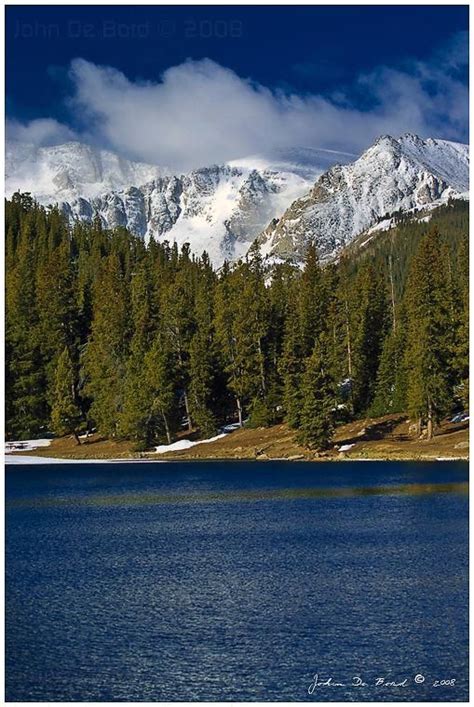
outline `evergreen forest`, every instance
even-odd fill
[[[98,217],[91,223],[70,223],[57,207],[40,207],[27,193],[16,193],[6,205],[6,433],[9,440],[51,435],[80,435],[92,429],[109,438],[132,440],[137,451],[168,442],[187,431],[209,439],[226,423],[263,427],[286,421],[303,445],[316,450],[329,448],[335,426],[351,419],[404,411],[416,424],[419,432],[429,439],[442,419],[468,406],[468,203],[454,200],[433,212],[429,222],[397,215],[395,228],[378,234],[363,246],[348,248],[336,263],[320,264],[315,244],[309,243],[301,268],[286,262],[267,267],[256,244],[252,246],[245,260],[214,270],[205,252],[199,257],[168,242],[146,244],[122,228],[105,231]]]

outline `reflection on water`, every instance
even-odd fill
[[[7,697],[10,701],[307,700],[459,701],[467,698],[467,465],[463,464],[343,464],[137,464],[11,467],[7,471]],[[323,683],[331,678],[341,686],[321,686],[308,693],[316,672]],[[454,680],[454,685],[435,687],[435,680]],[[353,676],[360,676],[363,686],[351,687]],[[374,685],[383,676],[384,685]]]
[[[455,493],[468,494],[468,482],[446,482],[445,483],[403,484],[384,486],[351,487],[341,488],[302,488],[268,489],[212,492],[203,492],[184,494],[156,494],[144,492],[139,494],[114,494],[91,496],[70,496],[66,498],[42,497],[13,500],[8,503],[10,508],[33,507],[87,506],[115,506],[168,504],[219,503],[254,502],[270,500],[348,498],[356,496],[387,495],[426,495],[444,493]]]

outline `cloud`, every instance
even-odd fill
[[[462,73],[467,68],[467,32],[455,36],[426,62],[411,61],[398,68],[378,67],[332,95],[298,95],[279,90],[274,91],[210,60],[191,61],[169,68],[154,82],[133,82],[116,69],[96,65],[83,59],[73,60],[70,71],[74,92],[69,106],[81,120],[82,139],[110,148],[129,158],[158,164],[179,171],[213,163],[219,163],[257,153],[271,154],[291,146],[310,146],[356,153],[365,148],[380,134],[400,135],[405,132],[415,132],[421,135],[467,141],[468,111],[467,83]],[[68,128],[46,119],[15,128],[16,132],[34,136],[42,140],[51,140]]]
[[[397,119],[420,127],[418,131],[430,136],[464,141],[468,141],[469,103],[467,79],[468,59],[468,32],[461,32],[454,35],[446,44],[435,51],[430,61],[426,62],[416,61],[407,62],[400,70],[382,66],[367,75],[359,77],[357,84],[365,90],[375,101],[379,111],[389,112],[392,105],[396,111]]]
[[[24,124],[15,120],[7,119],[6,124],[6,131],[7,139],[12,140],[16,140],[40,147],[50,145],[59,144],[71,140],[77,139],[74,132],[68,127],[51,118],[46,118],[42,119],[36,119]]]

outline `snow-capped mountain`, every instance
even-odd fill
[[[7,145],[6,162],[7,197],[18,190],[31,192],[42,204],[58,203],[71,220],[91,220],[97,212],[106,227],[124,226],[146,240],[153,238],[182,244],[188,242],[196,255],[206,250],[217,267],[226,259],[235,260],[244,255],[257,236],[263,252],[271,260],[282,259],[301,260],[308,239],[315,239],[323,259],[329,259],[359,234],[394,212],[425,208],[466,193],[468,189],[469,163],[468,146],[443,140],[425,139],[409,134],[397,139],[385,135],[353,162],[354,155],[309,148],[297,148],[274,155],[254,155],[221,165],[208,166],[177,176],[166,168],[125,160],[113,153],[76,142],[50,147],[38,148],[15,141]]]
[[[188,242],[195,253],[199,254],[206,249],[215,265],[221,265],[225,258],[234,260],[244,255],[255,238],[273,218],[279,217],[292,202],[308,191],[322,172],[337,161],[347,161],[354,156],[323,150],[300,148],[283,152],[276,156],[255,155],[223,165],[203,167],[184,175],[172,175],[169,170],[151,165],[127,161],[112,153],[75,142],[52,147],[37,148],[16,142],[7,146],[6,184],[8,196],[18,190],[31,192],[39,202],[45,204],[58,203],[71,219],[91,220],[97,212],[107,227],[125,226],[142,238],[175,241],[180,245]]]
[[[140,185],[162,176],[167,171],[151,165],[125,160],[110,151],[97,149],[79,142],[71,142],[48,147],[39,147],[17,141],[8,141],[6,147],[6,186],[7,196],[18,190],[32,193],[41,204],[71,201],[78,198],[91,199],[109,191],[118,190],[134,185]]]
[[[352,164],[334,166],[322,175],[305,195],[295,201],[279,219],[274,219],[258,238],[263,253],[271,259],[301,260],[308,239],[314,239],[318,246],[322,259],[329,259],[359,234],[375,224],[380,218],[400,210],[407,211],[441,203],[451,197],[466,196],[469,186],[469,150],[467,145],[442,140],[428,139],[424,140],[415,135],[407,134],[397,139],[387,136],[381,137]]]

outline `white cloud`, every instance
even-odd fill
[[[175,170],[183,170],[212,163],[219,163],[257,153],[267,153],[293,146],[308,146],[355,152],[365,148],[380,134],[399,135],[408,131],[427,136],[465,140],[467,136],[468,89],[456,75],[467,62],[466,35],[455,35],[449,44],[434,54],[430,62],[410,62],[401,69],[381,67],[359,78],[355,84],[331,96],[311,95],[303,97],[269,89],[210,60],[190,61],[168,69],[156,82],[132,82],[116,69],[98,66],[82,59],[72,61],[71,73],[74,89],[71,105],[83,126],[82,139],[110,148],[129,158],[163,165]],[[68,130],[54,121],[46,120],[15,127],[15,133],[50,140]],[[353,105],[365,105],[363,110]]]
[[[33,120],[27,123],[22,123],[18,121],[8,119],[6,122],[6,130],[7,138],[11,140],[16,140],[37,146],[41,146],[52,145],[76,139],[74,132],[68,127],[51,118]]]

